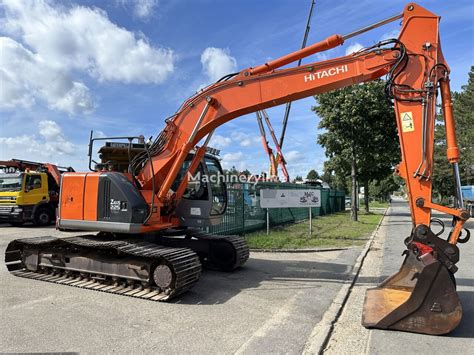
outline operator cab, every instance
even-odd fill
[[[188,184],[182,198],[176,206],[174,213],[179,219],[181,227],[206,227],[220,223],[227,208],[227,192],[222,168],[218,156],[218,151],[208,147],[207,152],[199,165],[195,174],[191,176],[187,176],[186,172],[194,157],[194,152],[189,153],[176,179],[171,187],[172,192],[176,192],[183,179],[188,179]],[[100,162],[96,162],[95,170],[104,172],[104,175],[110,175],[110,172],[114,172],[127,173],[130,159],[144,151],[145,147],[143,143],[135,143],[131,144],[127,143],[106,142],[98,151]],[[133,218],[136,224],[141,222]]]
[[[189,154],[171,188],[175,192],[183,179],[184,178],[188,179],[188,184],[182,198],[177,205],[175,213],[179,217],[181,225],[191,227],[204,227],[217,224],[221,221],[227,206],[227,194],[223,171],[219,161],[217,157],[207,153],[200,163],[196,173],[192,176],[184,176],[195,154]]]

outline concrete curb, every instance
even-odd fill
[[[386,208],[379,223],[364,247],[356,261],[351,273],[350,273],[328,309],[324,314],[320,322],[317,323],[307,341],[302,353],[305,354],[322,354],[331,336],[334,326],[338,319],[348,299],[352,289],[363,265],[365,259],[384,219],[390,207]]]
[[[265,253],[304,253],[321,252],[325,252],[336,251],[352,249],[357,247],[340,247],[338,248],[322,248],[300,249],[250,249],[250,252],[254,252],[256,253],[260,252]]]

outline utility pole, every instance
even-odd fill
[[[358,221],[358,198],[357,177],[357,172],[356,157],[355,153],[354,148],[352,148],[351,171],[352,188],[351,205],[351,220],[354,221]]]
[[[283,120],[283,123],[282,130],[279,143],[280,149],[282,148],[285,135],[286,131],[287,124],[292,102],[291,101],[286,104],[285,113]],[[310,29],[310,25],[313,9],[315,4],[315,0],[312,0],[307,21],[304,37],[302,42],[301,49],[306,47],[307,40],[309,33]],[[303,59],[299,59],[297,65],[300,66]]]

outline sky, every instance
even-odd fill
[[[96,137],[115,136],[156,136],[164,126],[164,119],[174,113],[184,100],[201,88],[228,73],[255,66],[298,49],[301,45],[311,0],[244,0],[236,1],[214,0],[62,0],[0,0],[0,160],[15,158],[49,162],[73,167],[79,172],[87,169],[87,146],[91,129]],[[466,82],[470,66],[474,64],[474,1],[418,1],[420,5],[441,16],[440,32],[444,55],[451,68],[451,87],[458,92]],[[313,43],[335,33],[344,34],[402,11],[406,1],[338,1],[316,0],[308,42]],[[321,172],[325,159],[324,149],[316,143],[319,119],[310,109],[317,102],[311,97],[293,103],[283,149],[290,176],[305,175],[311,168]],[[209,146],[220,149],[223,168],[247,169],[256,174],[268,170],[268,160],[262,147],[255,115],[251,114],[236,119],[218,128]],[[304,63],[334,58],[397,35],[400,23],[395,22],[349,40],[343,46],[303,59]],[[277,135],[281,133],[284,105],[267,110]]]

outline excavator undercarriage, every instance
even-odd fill
[[[163,233],[141,237],[127,235],[117,236],[110,234],[89,235],[62,238],[48,237],[18,239],[10,243],[6,251],[5,259],[8,270],[16,276],[106,292],[158,301],[166,301],[190,289],[200,278],[202,266],[215,270],[232,271],[244,264],[249,256],[249,249],[244,239],[239,236],[215,236],[196,230],[177,229],[164,231]]]
[[[94,236],[82,236],[58,239],[51,237],[20,239],[9,245],[6,254],[7,266],[10,272],[16,276],[100,291],[159,301],[167,300],[191,288],[199,279],[201,272],[201,265],[196,254],[187,248],[170,248],[132,239],[112,239]]]

